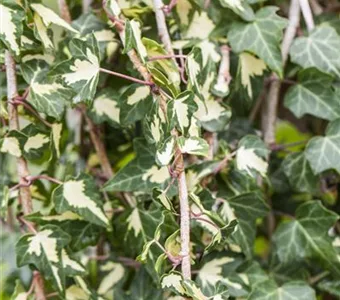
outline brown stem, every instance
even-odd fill
[[[88,116],[86,113],[84,106],[82,110],[85,119],[89,128],[89,130],[90,136],[99,160],[104,175],[107,179],[112,178],[114,174],[109,160],[108,157],[105,146],[102,140],[101,141],[100,133],[98,129],[98,128]]]
[[[66,2],[66,0],[58,0],[58,4],[60,12],[61,18],[65,20],[66,22],[71,23],[72,21],[70,13],[68,6]]]
[[[176,168],[177,169],[182,171],[179,174],[178,181],[179,195],[181,215],[181,222],[180,226],[181,236],[181,245],[182,267],[182,273],[184,279],[190,279],[191,277],[190,245],[190,214],[189,209],[188,194],[185,176],[184,167],[184,163],[182,154],[177,146],[176,152],[180,157],[178,164]],[[139,72],[146,82],[153,82],[151,76],[139,58],[135,50],[130,50],[127,54],[135,67]],[[161,101],[161,107],[166,116],[166,108],[164,95],[159,93],[159,87],[155,86],[152,90],[153,93],[160,97]],[[121,40],[124,40],[124,29],[119,25],[115,25],[119,33]],[[112,17],[106,9],[109,18],[111,19]],[[171,133],[176,136],[178,133],[175,131]],[[162,24],[160,28],[164,28],[164,24]],[[123,22],[119,22],[115,24],[120,24]],[[117,1],[115,5],[118,5]],[[165,23],[165,18],[163,18],[163,19]],[[173,55],[173,52],[169,53]],[[166,48],[170,45],[165,46]],[[170,43],[171,46],[171,40]]]
[[[148,58],[148,61],[153,61],[165,59],[178,58],[182,58],[186,59],[187,57],[187,55],[177,54],[171,54],[173,55],[169,54],[171,55],[161,55],[155,56]]]
[[[136,78],[126,75],[112,71],[106,69],[100,68],[100,71],[104,73],[105,73],[119,77],[132,81],[138,83],[145,85],[151,86],[155,84],[152,82],[140,80]]]
[[[272,77],[274,79],[271,84],[269,90],[267,99],[262,111],[262,128],[265,142],[268,145],[275,143],[275,127],[277,116],[277,109],[279,100],[280,82],[278,76],[274,73]],[[282,44],[282,55],[283,65],[285,65],[288,57],[289,49],[291,45],[296,34],[297,29],[299,25],[300,17],[300,10],[299,1],[305,1],[303,0],[291,0],[291,3],[289,13],[289,22],[286,30],[284,36]]]

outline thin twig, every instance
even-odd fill
[[[172,55],[161,55],[155,56],[148,58],[148,61],[153,61],[167,59],[178,58],[182,58],[186,59],[187,57],[187,55],[178,54],[174,54]]]
[[[67,23],[71,23],[72,21],[72,20],[68,6],[66,2],[66,0],[58,0],[58,4],[60,12],[61,18],[65,20]]]
[[[102,68],[100,68],[100,70],[101,72],[116,76],[122,78],[138,83],[145,85],[151,86],[155,84],[152,82],[144,81],[127,75],[119,73],[109,70]]]
[[[18,96],[17,86],[16,71],[16,65],[14,59],[7,49],[5,52],[5,62],[6,68],[7,88],[8,109],[9,123],[9,130],[20,130],[19,126],[19,122],[17,110],[16,106],[9,102],[12,101]],[[25,215],[32,213],[32,202],[31,195],[29,187],[23,187],[20,187],[19,196],[19,200],[20,198],[24,214]],[[29,173],[26,160],[22,157],[17,158],[17,171],[19,179],[19,184],[26,183],[25,177],[30,175]],[[44,285],[40,273],[36,273],[35,295],[37,300],[45,300]],[[32,228],[35,230],[33,225],[31,224]]]
[[[303,145],[307,143],[308,141],[309,140],[304,140],[302,141],[294,142],[285,144],[277,145],[275,144],[271,145],[271,150],[274,151],[278,151],[283,150],[287,148]]]
[[[191,277],[190,245],[190,214],[189,209],[188,194],[185,176],[184,167],[184,163],[183,156],[179,148],[177,147],[176,151],[180,156],[181,158],[178,163],[176,169],[181,171],[178,178],[178,183],[180,206],[181,220],[180,224],[181,246],[182,268],[183,279],[190,279]],[[145,67],[139,58],[135,50],[131,49],[127,54],[135,67],[139,72],[145,81],[152,82],[151,75]],[[166,100],[163,95],[159,93],[159,89],[156,85],[152,90],[153,93],[160,96],[161,107],[165,115],[166,115],[165,107],[164,103]],[[115,26],[120,36],[121,40],[124,40],[124,29],[120,26]],[[157,26],[166,29],[167,31],[166,24],[161,24]],[[106,13],[107,13],[110,20],[113,17],[106,9]],[[169,44],[165,45],[166,49],[170,48],[171,44],[171,40]],[[177,132],[173,130],[172,135],[176,136]],[[115,5],[119,4],[114,0],[110,0],[116,2]],[[156,6],[157,8],[162,9],[162,7]],[[161,18],[163,19],[165,23],[165,18]],[[174,54],[171,51],[170,54]],[[161,19],[156,19],[158,21]]]
[[[44,124],[48,127],[52,128],[52,124],[50,123],[40,116],[38,112],[25,101],[23,100],[17,100],[17,99],[10,102],[14,105],[22,105],[23,107],[29,111],[35,116]]]
[[[273,74],[272,78],[274,79],[271,84],[269,89],[268,96],[266,100],[266,105],[263,106],[262,115],[262,129],[265,141],[267,145],[272,145],[275,141],[275,127],[277,116],[277,108],[279,100],[279,93],[281,84],[277,75]],[[289,49],[291,45],[296,34],[297,29],[299,25],[300,15],[300,10],[299,1],[305,1],[303,0],[291,0],[291,3],[289,13],[289,22],[286,30],[284,34],[282,45],[282,54],[283,66],[286,63],[288,56]]]
[[[154,242],[164,253],[171,262],[174,265],[172,266],[176,266],[180,264],[182,260],[182,257],[180,256],[174,256],[168,251],[156,240],[154,240]]]
[[[307,28],[307,29],[309,33],[313,30],[315,26],[313,16],[310,5],[308,0],[299,0],[299,3],[301,8],[302,14],[304,18]]]
[[[309,284],[312,285],[313,285],[318,282],[322,279],[328,276],[330,273],[329,271],[325,271],[321,273],[314,276],[309,279]]]

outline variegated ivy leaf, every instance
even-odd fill
[[[180,94],[174,99],[168,102],[167,108],[168,120],[170,120],[171,127],[175,126],[181,131],[183,135],[187,135],[189,129],[191,124],[192,117],[195,112],[198,108],[196,103],[194,99],[195,95],[190,91],[185,91]]]
[[[142,61],[145,62],[145,60],[147,56],[147,52],[145,47],[143,43],[142,44],[141,30],[141,26],[139,22],[135,20],[126,20],[125,23],[125,32],[124,49],[125,53],[126,53],[132,49],[135,49]]]
[[[314,173],[318,174],[326,170],[333,169],[337,171],[340,175],[340,119],[336,119],[329,124],[326,130],[326,134],[324,137],[318,136],[311,139],[308,143],[305,150],[305,155],[311,166]]]
[[[133,123],[139,120],[143,119],[146,113],[149,112],[153,103],[153,99],[150,88],[149,86],[137,84],[132,84],[124,91],[120,97],[120,113],[119,117],[121,125],[128,125]]]
[[[50,138],[53,143],[53,148],[56,154],[56,157],[59,158],[60,156],[60,143],[62,131],[62,123],[54,123],[53,125],[52,123],[51,137],[52,138]]]
[[[200,285],[204,294],[212,296],[216,294],[217,287],[220,285],[224,291],[228,290],[229,294],[234,297],[240,297],[245,296],[249,293],[245,287],[244,289],[245,284],[240,277],[231,275],[231,271],[236,269],[240,265],[240,260],[236,257],[226,255],[221,257],[216,257],[204,263],[204,264],[200,269],[198,274],[197,281]]]
[[[101,91],[98,95],[94,100],[93,106],[90,112],[91,118],[97,123],[102,123],[106,121],[114,125],[119,124],[120,107],[119,96],[114,90],[108,89],[104,89],[106,90]]]
[[[183,38],[188,39],[198,39],[203,40],[208,39],[209,36],[213,30],[214,30],[215,26],[214,22],[210,19],[207,13],[208,12],[195,10],[194,15],[190,24],[187,30],[183,33]]]
[[[115,35],[114,31],[92,13],[92,12],[82,15],[71,24],[79,33],[81,37],[85,37],[93,33],[98,43],[100,51],[101,57],[102,59],[106,56],[110,57],[114,51],[115,51],[119,45],[117,40],[115,39]]]
[[[299,206],[295,214],[296,218],[288,222],[281,223],[274,235],[273,240],[275,246],[275,250],[280,260],[285,263],[299,262],[303,261],[310,260],[323,266],[336,276],[340,276],[340,262],[338,258],[338,254],[335,248],[332,244],[332,239],[328,234],[329,230],[339,218],[337,214],[323,207],[320,201],[309,201]]]
[[[169,198],[165,192],[160,189],[156,188],[153,191],[153,199],[160,203],[165,209],[171,211],[175,213],[176,212],[173,206],[172,202]]]
[[[70,242],[70,236],[64,232],[59,227],[52,225],[47,225],[40,228],[40,231],[35,234],[26,234],[19,240],[16,246],[17,258],[17,263],[19,267],[29,264],[33,264],[43,273],[45,278],[51,278],[55,286],[60,293],[63,294],[65,282],[65,276],[62,259],[62,249]]]
[[[205,129],[212,132],[221,131],[224,129],[230,120],[231,116],[231,111],[229,107],[226,107],[221,103],[216,100],[212,97],[208,97],[210,98],[206,98],[204,102],[197,98],[196,97],[196,102],[198,105],[198,110],[194,114],[198,121],[202,126]]]
[[[340,100],[333,89],[332,84],[333,78],[329,75],[323,73],[314,68],[310,68],[301,71],[298,76],[298,83],[289,89],[285,96],[284,102],[285,106],[291,110],[293,114],[299,118],[306,114],[310,114],[323,119],[329,120],[333,120],[340,117]]]
[[[117,174],[104,185],[104,190],[109,191],[138,191],[151,192],[154,187],[164,187],[170,179],[170,175],[167,166],[160,167],[156,164],[154,156],[155,151],[148,146],[143,139],[135,139],[134,144],[135,151],[137,152],[137,157],[129,163],[123,168],[117,172]]]
[[[186,62],[186,70],[188,78],[193,90],[198,97],[203,101],[204,101],[201,94],[200,89],[200,74],[202,70],[201,66],[202,66],[203,62],[202,53],[200,49],[198,48],[193,48],[193,50],[188,54]]]
[[[34,31],[36,38],[41,41],[45,49],[49,51],[54,49],[54,45],[51,38],[50,37],[49,31],[45,25],[44,24],[40,16],[36,13],[34,15],[34,25],[35,23]]]
[[[72,92],[53,78],[48,77],[49,66],[45,61],[41,60],[32,59],[21,65],[21,69],[25,80],[30,86],[29,92],[27,100],[37,111],[60,120],[62,117],[68,102],[72,96]]]
[[[181,295],[185,295],[186,293],[186,291],[182,284],[183,279],[181,274],[177,272],[174,271],[170,273],[165,275],[161,278],[161,287],[164,289],[169,289],[175,293]]]
[[[150,144],[156,144],[156,145],[162,141],[163,141],[165,133],[168,131],[168,126],[165,115],[159,104],[159,101],[156,101],[153,106],[151,110],[146,116],[143,121],[143,124],[144,134],[147,140]]]
[[[205,140],[201,138],[196,137],[192,137],[186,138],[182,136],[177,139],[177,141],[178,145],[182,153],[186,153],[195,155],[204,156],[208,156],[209,146]]]
[[[46,27],[50,26],[52,24],[62,27],[74,33],[79,33],[74,28],[70,26],[67,22],[60,17],[53,11],[47,7],[43,5],[38,3],[35,3],[30,5],[33,10],[40,16],[43,22]]]
[[[0,151],[4,153],[8,153],[16,157],[21,157],[22,155],[21,147],[18,139],[16,136],[12,136],[10,132],[8,135],[4,137],[1,141],[1,146]]]
[[[101,281],[97,291],[99,295],[103,295],[103,296],[110,292],[111,294],[113,291],[113,287],[124,278],[125,272],[125,270],[122,264],[109,261],[101,267],[101,271],[106,272],[108,272],[103,278]]]
[[[282,77],[283,74],[281,53],[279,48],[282,37],[282,30],[286,27],[287,21],[276,14],[277,9],[279,8],[268,6],[256,11],[255,20],[249,23],[234,23],[228,34],[228,39],[234,52],[239,52],[248,51],[253,53],[260,57],[267,65],[272,70]]]
[[[115,17],[119,17],[121,13],[121,9],[116,0],[108,0],[104,2],[104,5],[105,9],[109,11],[110,13],[111,14],[115,16]]]
[[[52,196],[56,210],[60,213],[62,213],[69,210],[81,216],[85,220],[97,225],[106,227],[109,225],[109,221],[102,208],[102,198],[98,192],[98,188],[92,178],[88,175],[83,174],[74,179],[66,181],[54,190]]]
[[[308,37],[302,37],[295,39],[290,49],[291,60],[304,68],[315,67],[323,72],[332,74],[340,77],[340,54],[338,50],[340,47],[340,38],[335,29],[328,26],[321,26],[315,28]]]
[[[255,17],[254,13],[252,9],[248,3],[248,1],[242,0],[220,0],[221,5],[224,7],[230,8],[232,10],[237,14],[241,16],[244,20],[249,21],[253,21]]]
[[[286,156],[283,162],[283,168],[284,172],[288,179],[290,184],[293,186],[296,191],[309,193],[310,192],[315,192],[318,188],[318,176],[314,175],[309,163],[306,158],[304,152],[300,153],[292,153]]]
[[[176,16],[179,20],[179,26],[183,27],[185,29],[189,26],[196,11],[194,6],[190,0],[182,0],[184,1],[179,1],[174,8],[174,13],[175,11]]]
[[[99,55],[99,51],[97,41],[92,33],[87,40],[78,39],[76,38],[72,39],[69,45],[72,58],[57,65],[51,73],[55,75],[59,75],[65,84],[73,89],[76,95],[73,98],[73,103],[76,104],[80,102],[84,102],[91,104],[95,95],[100,72]]]
[[[264,143],[260,138],[254,135],[247,135],[240,140],[236,154],[236,164],[238,169],[246,172],[252,176],[252,170],[254,170],[261,174],[261,176],[266,176],[268,165],[266,161],[269,152]]]
[[[178,91],[180,91],[179,87],[181,80],[177,64],[175,63],[173,59],[162,59],[160,60],[150,61],[146,64],[163,73],[167,77],[169,81],[169,85],[173,85]],[[159,56],[168,54],[162,46],[156,42],[150,39],[144,38],[142,40],[145,47],[146,47],[147,53],[149,59],[156,56]]]
[[[203,178],[209,175],[214,173],[219,164],[219,162],[217,162],[207,161],[199,164],[195,164],[187,168],[186,169],[186,179],[188,191],[193,191]]]
[[[262,59],[259,59],[249,53],[245,52],[242,52],[239,56],[239,68],[241,76],[241,82],[243,86],[243,87],[247,89],[247,92],[250,98],[252,98],[253,92],[252,94],[251,77],[256,76],[261,76],[266,69],[266,65],[263,61]]]
[[[156,156],[156,160],[157,164],[161,166],[165,166],[169,164],[173,157],[175,150],[175,138],[172,136],[169,137],[169,138],[165,140],[163,144],[157,149]]]
[[[224,220],[229,222],[235,218],[237,219],[238,223],[236,231],[232,233],[231,238],[232,243],[229,246],[237,252],[243,251],[247,258],[252,257],[254,240],[256,235],[256,219],[265,216],[270,209],[264,200],[261,194],[254,192],[248,192],[229,198],[228,201],[223,202],[220,208],[220,215]]]
[[[302,281],[295,281],[288,282],[282,285],[283,286],[278,286],[274,280],[270,279],[260,283],[254,286],[254,288],[247,299],[252,300],[265,300],[269,299],[278,300],[317,300],[315,292],[309,285]]]
[[[1,152],[7,152],[17,157],[23,156],[28,159],[33,160],[42,158],[45,151],[49,149],[50,139],[47,133],[39,130],[37,127],[32,124],[25,127],[22,131],[18,131],[14,130],[10,131],[8,135],[4,138],[3,143],[1,148]]]
[[[20,49],[21,41],[23,30],[22,20],[24,19],[25,15],[23,8],[14,1],[7,0],[3,0],[0,4],[1,25],[0,28],[0,39],[6,46],[9,50],[17,56],[20,54]]]
[[[62,265],[66,275],[69,276],[81,275],[85,273],[85,269],[83,265],[75,259],[71,257],[69,253],[64,249],[61,250]]]

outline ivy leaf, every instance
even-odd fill
[[[120,106],[119,97],[117,93],[113,90],[109,89],[105,89],[104,91],[100,92],[94,100],[93,106],[90,112],[91,118],[97,123],[102,123],[107,121],[111,124],[115,125],[119,124]]]
[[[256,228],[255,223],[257,218],[260,218],[265,216],[269,210],[269,208],[265,202],[260,194],[255,192],[249,192],[231,198],[224,202],[220,210],[220,214],[225,221],[231,221],[236,218],[238,222],[237,230],[231,235],[231,239],[237,243],[241,248],[245,254],[248,258],[252,257],[253,249],[253,244],[255,239],[256,233]],[[238,247],[232,247],[236,250]]]
[[[22,152],[19,140],[18,139],[16,136],[12,136],[11,132],[1,140],[1,146],[0,151],[4,153],[8,153],[16,157],[20,157],[22,156]]]
[[[35,13],[33,18],[35,26],[34,29],[34,33],[36,38],[42,42],[43,46],[46,50],[50,52],[54,49],[54,45],[51,38],[50,37],[50,32],[44,24],[40,16],[36,13]]]
[[[111,294],[113,291],[113,287],[124,278],[125,273],[125,269],[122,264],[109,261],[101,267],[101,271],[108,273],[102,279],[97,291],[99,295],[103,295],[103,296],[110,292]]]
[[[17,56],[20,54],[20,47],[23,30],[22,22],[25,16],[25,13],[22,7],[13,1],[7,0],[3,0],[0,4],[0,13],[2,21],[2,25],[0,29],[0,39],[6,46],[11,52]]]
[[[241,0],[220,0],[221,6],[229,8],[237,14],[241,16],[244,20],[248,21],[252,21],[255,17],[254,13],[247,1]]]
[[[195,155],[204,156],[208,156],[209,146],[205,140],[201,138],[196,137],[192,137],[186,138],[182,136],[177,139],[177,141],[178,145],[182,153],[186,153]]]
[[[175,138],[171,136],[157,149],[156,156],[156,161],[159,166],[165,166],[169,164],[174,154],[175,150]]]
[[[280,260],[285,263],[291,263],[308,260],[314,261],[326,268],[337,276],[340,274],[340,263],[338,259],[336,250],[332,245],[332,239],[328,235],[329,230],[339,218],[336,213],[330,211],[323,207],[320,201],[309,201],[299,206],[296,212],[296,219],[280,224],[273,237],[273,241],[276,247],[276,252]]]
[[[318,136],[311,139],[308,143],[305,150],[305,155],[311,166],[315,174],[318,174],[326,170],[335,169],[340,174],[340,118],[331,122],[328,126],[326,130],[326,136],[322,137]]]
[[[228,33],[228,39],[234,52],[239,52],[248,51],[253,53],[260,57],[267,65],[271,69],[281,77],[283,76],[282,65],[282,60],[279,45],[282,38],[282,30],[286,27],[287,23],[286,20],[276,15],[278,9],[277,7],[267,6],[257,11],[255,15],[255,20],[249,23],[236,23]]]
[[[28,97],[28,101],[37,111],[60,120],[62,117],[68,101],[72,95],[71,91],[67,89],[61,84],[57,82],[52,78],[48,78],[48,72],[49,66],[45,61],[32,59],[21,65],[22,74],[27,83],[30,85]]]
[[[150,144],[154,144],[158,145],[160,142],[164,140],[164,136],[166,131],[167,133],[168,125],[165,116],[165,115],[160,106],[158,101],[156,101],[153,106],[151,110],[146,116],[143,121],[143,124],[144,134],[147,140]]]
[[[39,3],[35,3],[30,5],[33,10],[40,16],[43,22],[46,27],[50,26],[52,24],[62,27],[74,33],[78,33],[78,31],[73,28],[64,20],[58,16],[55,12],[43,5]]]
[[[96,92],[96,89],[99,78],[100,67],[99,62],[99,51],[97,42],[93,34],[86,40],[78,39],[76,38],[72,39],[69,46],[72,58],[57,65],[50,73],[54,75],[59,75],[65,84],[67,86],[72,88],[76,94],[73,98],[73,103],[76,104],[80,102],[84,102],[91,104]]]
[[[267,299],[280,300],[316,300],[315,292],[310,286],[303,282],[288,282],[282,285],[283,286],[278,286],[274,280],[267,280],[262,282],[255,286],[254,290],[251,293],[247,299],[252,300],[263,300]]]
[[[241,82],[243,86],[243,87],[247,89],[247,93],[251,99],[253,95],[251,83],[251,77],[256,76],[261,76],[266,69],[267,68],[265,63],[264,63],[262,59],[259,59],[252,55],[246,52],[242,52],[239,56],[239,68],[241,76]]]
[[[120,123],[125,126],[133,123],[139,120],[143,119],[146,113],[149,112],[153,103],[153,98],[149,86],[145,86],[138,84],[132,84],[124,91],[120,97]]]
[[[238,169],[242,171],[246,171],[250,175],[252,176],[252,170],[259,172],[262,176],[266,176],[267,169],[269,164],[265,161],[269,153],[269,152],[264,143],[260,138],[254,135],[247,135],[240,140],[236,154],[236,164]]]
[[[295,191],[309,193],[317,190],[318,184],[318,176],[314,175],[309,163],[304,154],[305,153],[292,153],[287,155],[282,164],[284,172]]]
[[[62,262],[61,250],[69,243],[70,236],[54,225],[46,225],[40,229],[40,231],[35,234],[26,234],[19,240],[16,246],[17,258],[17,262],[18,266],[23,266],[29,264],[34,264],[39,270],[43,272],[45,276],[52,279],[59,292],[63,295],[65,282],[65,275]]]
[[[62,123],[55,123],[53,124],[52,125],[51,136],[50,138],[53,143],[53,148],[55,152],[57,158],[61,157],[60,156],[60,143],[62,131]]]
[[[299,83],[290,88],[285,96],[284,102],[285,106],[291,110],[296,117],[300,118],[305,114],[309,114],[328,120],[333,120],[340,117],[340,100],[332,88],[332,77],[319,71],[315,68],[302,70],[298,75]]]
[[[340,54],[338,50],[340,47],[340,38],[335,29],[328,26],[321,26],[315,28],[308,37],[302,37],[295,39],[290,49],[291,60],[304,68],[315,67],[323,72],[333,74],[340,77]]]
[[[186,70],[189,81],[195,94],[203,101],[204,101],[200,91],[200,78],[201,67],[203,63],[203,59],[201,50],[200,49],[195,47],[192,51],[188,54],[186,62]]]
[[[167,167],[158,167],[155,161],[154,152],[141,140],[136,139],[134,145],[137,153],[137,157],[123,168],[117,172],[117,174],[104,185],[104,190],[109,191],[138,191],[151,192],[154,187],[161,187],[171,178]]]
[[[140,24],[138,21],[134,20],[126,20],[125,23],[125,31],[124,50],[126,54],[130,49],[135,49],[144,64],[147,56],[147,52],[145,47],[143,43],[142,44]]]
[[[52,198],[58,213],[62,213],[69,210],[79,215],[89,222],[106,227],[109,225],[109,221],[104,213],[102,206],[102,199],[98,192],[98,188],[90,175],[83,174],[74,179],[66,181],[61,185],[56,188],[53,192]]]
[[[181,93],[174,99],[168,102],[167,112],[168,116],[168,120],[171,120],[171,127],[175,126],[181,131],[183,135],[187,135],[189,129],[191,124],[191,120],[194,113],[198,108],[196,103],[194,100],[195,95],[190,91],[186,91]]]
[[[333,295],[337,297],[340,297],[340,282],[337,280],[330,280],[324,279],[326,280],[323,280],[317,284],[317,288],[328,293]]]

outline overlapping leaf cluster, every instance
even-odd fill
[[[308,33],[302,20],[289,51],[289,58],[285,68],[281,55],[283,34],[288,22],[289,1],[262,2],[254,0],[178,1],[166,18],[174,49],[179,58],[169,57],[159,38],[151,1],[107,1],[104,8],[99,1],[93,1],[91,11],[81,15],[79,1],[67,1],[74,21],[70,24],[58,15],[52,1],[39,2],[1,0],[0,61],[4,64],[4,51],[9,51],[16,61],[17,81],[20,98],[6,99],[6,75],[1,78],[1,137],[0,144],[1,190],[1,219],[4,223],[1,240],[3,250],[0,267],[3,299],[33,299],[35,294],[27,295],[34,269],[41,272],[46,293],[57,299],[247,299],[327,299],[340,296],[340,232],[339,217],[340,147],[340,20],[321,2],[325,12],[315,18],[316,27]],[[176,170],[179,153],[184,155],[186,180],[190,208],[192,280],[184,280],[180,268],[181,258],[180,207],[176,175],[184,170]],[[275,145],[265,145],[261,132],[261,117],[248,118],[261,100],[267,96],[268,86],[273,80],[282,80]],[[27,160],[31,176],[36,177],[30,184],[34,213],[22,217],[19,190],[13,187],[18,181],[16,162],[18,158]],[[131,61],[132,50],[150,77],[150,82],[135,83],[109,74],[108,69],[143,80]],[[103,141],[114,175],[110,178],[101,172],[99,147],[92,144],[94,133]],[[9,130],[7,100],[18,107],[21,130]],[[124,16],[123,41],[107,12],[114,17]],[[21,233],[19,223],[35,225],[33,233]],[[227,52],[227,70],[219,70]]]

